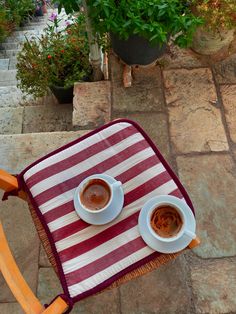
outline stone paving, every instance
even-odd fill
[[[102,123],[108,119],[123,117],[135,120],[145,129],[178,175],[189,193],[196,210],[197,232],[202,241],[201,246],[191,251],[187,251],[175,260],[153,272],[114,289],[81,301],[75,307],[72,313],[125,314],[236,314],[236,308],[236,157],[236,53],[229,56],[223,61],[210,61],[195,54],[189,50],[181,50],[171,47],[170,51],[154,67],[138,67],[133,70],[133,86],[125,89],[122,82],[122,65],[115,56],[110,55],[111,99],[109,109],[107,99],[102,93],[110,83],[105,83],[105,89],[98,92],[104,107],[98,107],[97,97],[98,89],[94,89],[88,98],[85,94],[84,103],[95,100],[91,116],[87,108],[79,108],[83,114],[82,122],[86,129]],[[33,105],[27,106],[9,105],[1,106],[0,113],[0,167],[16,174],[33,160],[61,145],[84,134],[87,130],[68,132],[71,128],[72,109],[51,103],[47,105]],[[36,292],[41,302],[47,303],[62,291],[57,278],[51,267],[39,242],[26,205],[23,201],[13,198],[1,204],[0,215],[10,244],[20,268],[32,289]],[[23,313],[0,276],[0,313]],[[77,88],[82,92],[88,87],[84,85]],[[94,121],[84,121],[89,117],[94,117]],[[103,114],[98,120],[98,110]],[[81,98],[78,105],[83,106]],[[58,111],[54,118],[54,110]]]

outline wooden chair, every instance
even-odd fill
[[[61,297],[57,297],[45,310],[45,308],[36,297],[24,279],[13,257],[8,245],[3,229],[2,225],[0,220],[0,270],[7,283],[13,294],[23,309],[25,313],[30,314],[57,314],[64,313],[68,308],[68,304]],[[18,183],[16,178],[3,170],[0,169],[0,189],[9,192],[18,188]],[[24,192],[20,191],[18,196],[23,199],[26,199]]]

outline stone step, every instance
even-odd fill
[[[11,35],[11,37],[15,37],[16,38],[20,37],[24,36],[22,37],[26,36],[37,35],[39,34],[39,30],[24,30],[22,31],[14,31]]]
[[[110,121],[111,115],[111,86],[110,81],[104,81],[94,82],[75,83],[74,88],[73,111],[73,116],[72,120],[73,126],[84,128],[94,128],[104,124]]]
[[[8,60],[10,60],[9,63],[9,68],[7,69],[12,70],[16,69],[17,59],[16,57],[12,57]]]
[[[42,156],[66,144],[67,143],[76,139],[88,132],[90,130],[79,130],[81,131],[61,132],[52,132],[38,133],[22,134],[4,135],[0,135],[0,157],[0,169],[4,169],[9,172],[14,174],[18,173],[31,163]]]
[[[16,107],[24,105],[31,103],[33,104],[35,102],[32,96],[27,96],[25,100],[23,97],[23,94],[20,89],[19,89],[15,86],[0,86],[0,108],[3,107]]]
[[[9,43],[5,42],[0,44],[0,49],[3,50],[7,50],[18,49],[20,47],[20,43],[18,42],[13,42]]]
[[[22,133],[47,132],[62,131],[69,131],[73,130],[72,121],[72,104],[57,104],[45,101],[45,105],[30,106],[26,106],[24,112],[24,119],[23,124]]]
[[[18,71],[14,70],[0,70],[0,86],[10,86],[7,84],[5,85],[4,83],[12,82],[15,81],[16,83],[16,72]]]
[[[20,49],[8,49],[4,51],[5,53],[5,58],[7,58],[16,57],[20,51]]]
[[[3,58],[1,59],[0,60],[0,70],[8,70],[10,61],[9,57],[8,59],[4,58]],[[1,101],[1,97],[0,99]]]

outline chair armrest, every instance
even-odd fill
[[[23,309],[25,313],[30,314],[62,314],[68,307],[67,303],[60,297],[56,298],[50,305],[46,310],[41,304],[32,291],[24,279],[13,257],[7,242],[3,229],[1,222],[0,223],[0,272],[1,272],[13,294]]]
[[[18,183],[16,177],[13,176],[5,171],[1,169],[0,170],[0,189],[1,189],[8,192],[9,191],[13,190],[18,188]]]
[[[12,255],[7,242],[2,226],[0,221],[0,270],[8,285],[13,294],[22,307],[25,313],[32,313],[39,314],[43,312],[44,308],[40,303],[33,293],[24,279]]]

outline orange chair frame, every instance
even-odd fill
[[[37,298],[32,291],[24,279],[19,269],[9,248],[3,229],[2,225],[0,220],[0,271],[5,279],[14,296],[21,306],[25,313],[30,314],[59,314],[63,313],[68,309],[68,305],[61,297],[57,297],[46,309],[44,307]],[[1,189],[7,192],[14,190],[18,188],[18,183],[16,177],[13,176],[5,171],[0,169],[0,189]],[[19,191],[19,197],[26,200],[26,196],[23,191]]]

